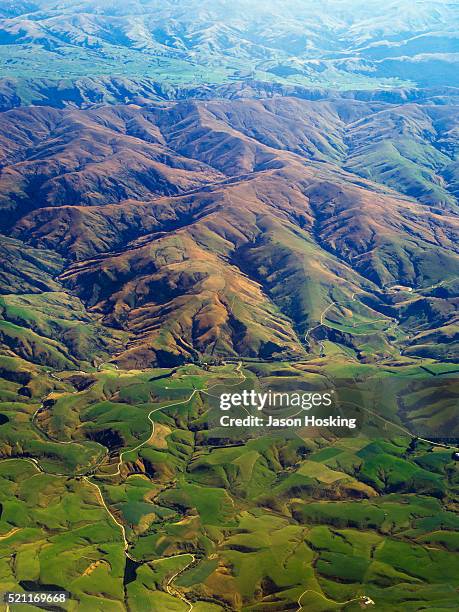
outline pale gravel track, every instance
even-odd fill
[[[122,464],[124,455],[134,452],[146,445],[154,434],[155,428],[155,424],[151,417],[156,412],[168,409],[172,407],[189,403],[195,395],[201,392],[207,393],[209,388],[201,390],[195,388],[190,396],[184,400],[156,408],[148,413],[147,417],[152,427],[150,434],[146,439],[135,447],[124,451],[120,455],[117,466],[117,470],[114,474],[104,475],[104,477],[112,477],[120,474]],[[74,477],[81,477],[84,482],[95,489],[97,497],[100,503],[108,514],[113,522],[120,530],[123,542],[125,556],[135,563],[139,563],[143,562],[134,558],[129,551],[129,542],[127,539],[125,526],[118,520],[105,501],[101,488],[86,475],[78,474]],[[195,554],[189,553],[180,553],[178,554],[152,560],[151,562],[155,563],[166,560],[178,558],[186,556],[190,556],[191,560],[188,564],[175,573],[168,581],[166,585],[166,591],[173,597],[179,598],[182,602],[188,606],[187,612],[191,612],[194,606],[173,584],[177,577],[186,571],[196,560]],[[38,473],[49,474],[41,466],[36,459],[23,457],[11,458],[0,459],[0,462],[17,461],[26,461],[34,466]],[[50,394],[47,394],[41,401],[40,407],[33,413],[31,420],[32,424],[46,437],[46,435],[34,422],[38,414],[43,407],[44,402],[48,399]],[[238,373],[239,379],[234,386],[238,385],[242,381],[247,379],[241,370],[243,363],[240,361],[234,371]],[[64,444],[72,444],[76,441],[65,441],[51,440],[55,443]],[[68,474],[62,474],[52,473],[48,475],[59,477],[68,477]],[[52,374],[53,379],[63,382],[56,375]],[[210,389],[221,385],[217,384],[210,387]],[[104,364],[101,364],[98,369],[99,371]]]

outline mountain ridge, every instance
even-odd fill
[[[457,242],[459,224],[455,177],[458,167],[448,138],[454,139],[458,116],[453,106],[398,105],[337,99],[313,101],[280,97],[261,100],[192,100],[148,106],[114,106],[84,110],[35,108],[9,111],[0,115],[0,133],[4,141],[0,193],[4,210],[8,210],[6,232],[33,247],[52,249],[68,260],[58,282],[78,296],[106,326],[132,334],[127,350],[118,357],[120,364],[138,367],[158,363],[173,365],[201,355],[294,358],[308,351],[304,336],[335,303],[348,302],[347,312],[335,313],[336,323],[322,330],[348,345],[364,360],[370,358],[357,335],[344,319],[350,316],[370,333],[382,326],[380,351],[387,359],[396,354],[384,334],[392,332],[391,318],[411,317],[414,295],[404,306],[390,305],[393,298],[383,288],[397,283],[421,291],[457,276],[459,252]],[[449,313],[431,339],[448,338],[454,299],[448,297],[442,307]],[[154,176],[145,171],[154,162]],[[395,155],[386,154],[389,141]]]
[[[0,78],[0,112],[24,106],[49,106],[57,108],[78,108],[87,109],[104,105],[131,104],[144,106],[154,103],[190,99],[205,100],[220,99],[263,99],[277,96],[286,97],[295,97],[312,101],[332,98],[379,102],[393,104],[403,104],[407,102],[457,105],[459,98],[459,87],[424,88],[414,87],[377,89],[365,89],[335,90],[323,87],[310,88],[302,86],[243,79],[233,83],[176,86],[171,84],[146,78],[136,79],[121,77],[88,77],[71,80],[34,78],[30,79],[5,78]]]

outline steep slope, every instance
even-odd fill
[[[86,311],[83,303],[75,296],[70,294],[57,279],[65,266],[65,260],[55,252],[30,247],[19,241],[2,236],[0,242],[1,261],[0,274],[0,350],[2,354],[12,358],[19,358],[50,367],[75,369],[107,358],[115,351],[119,351],[126,339],[126,334],[105,327]]]
[[[266,100],[194,101],[139,107],[109,107],[87,111],[40,109],[13,111],[1,115],[4,166],[0,175],[0,194],[6,214],[4,224],[10,234],[32,246],[58,252],[65,260],[58,280],[107,325],[130,333],[129,345],[116,353],[119,363],[137,367],[154,363],[172,364],[191,359],[229,357],[292,358],[320,348],[325,337],[351,348],[359,359],[397,356],[403,345],[393,346],[394,320],[398,319],[397,343],[406,336],[419,296],[413,292],[403,309],[389,287],[399,285],[427,293],[439,283],[457,278],[459,263],[457,200],[442,175],[455,166],[456,107],[404,106],[340,99],[315,102],[290,98]],[[418,342],[432,347],[437,338],[451,338],[449,314],[446,321],[432,317],[431,326],[420,330],[405,349],[412,354]],[[21,196],[11,192],[12,177],[22,176]],[[443,311],[454,309],[453,295],[446,296]],[[381,146],[400,151],[396,156],[384,156]],[[25,128],[29,112],[34,126],[33,135]],[[161,173],[150,174],[146,163],[161,167]],[[358,177],[356,171],[379,182]]]
[[[437,203],[440,208],[449,208],[449,205],[457,205],[457,198],[448,191],[448,184],[444,177],[446,172],[451,171],[451,151],[447,143],[449,130],[457,131],[458,127],[457,113],[453,113],[440,109],[422,109],[415,105],[406,105],[402,107],[383,109],[378,113],[362,119],[350,125],[346,135],[346,141],[349,151],[346,168],[368,178],[385,184],[422,202],[433,204]]]
[[[117,202],[130,197],[138,199],[147,196],[183,192],[221,178],[218,172],[194,161],[169,152],[156,128],[131,108],[118,107],[115,113],[102,109],[83,113],[68,113],[64,115],[53,109],[18,110],[0,116],[0,139],[4,142],[0,183],[1,207],[9,213],[2,223],[7,225],[31,209],[48,205],[76,204],[93,205],[99,203]]]

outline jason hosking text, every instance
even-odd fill
[[[219,406],[220,410],[219,423],[221,427],[278,428],[333,428],[353,430],[357,427],[357,419],[348,417],[339,413],[334,390],[323,392],[276,392],[272,390],[261,392],[254,390],[246,390],[235,393],[222,393],[219,398]]]

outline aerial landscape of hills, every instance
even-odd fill
[[[252,2],[35,0],[1,3],[0,24],[0,592],[69,592],[70,603],[38,603],[26,609],[195,611],[456,610],[459,606],[458,528],[459,284],[459,157],[458,6],[453,2],[302,1]],[[250,389],[288,393],[331,388],[339,393],[341,411],[355,411],[364,425],[350,437],[333,428],[257,433],[224,429],[215,421],[219,394]]]

